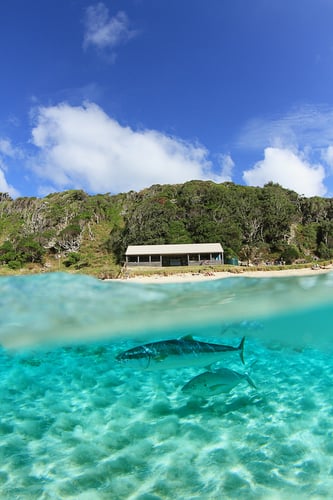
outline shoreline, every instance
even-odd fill
[[[109,281],[116,281],[138,283],[161,283],[179,283],[217,280],[218,279],[243,277],[258,278],[286,277],[299,276],[312,276],[320,274],[325,274],[333,271],[333,264],[325,267],[326,268],[319,267],[295,269],[258,271],[244,271],[236,273],[225,271],[218,271],[198,273],[181,273],[166,275],[157,274],[146,276],[130,276],[126,278],[117,278],[106,280]]]

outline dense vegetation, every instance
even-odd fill
[[[235,256],[244,261],[255,263],[281,261],[288,263],[310,261],[314,258],[329,259],[333,258],[333,199],[316,197],[306,198],[271,182],[262,188],[241,186],[230,183],[217,184],[207,181],[191,181],[183,184],[173,185],[155,185],[141,191],[113,195],[109,194],[90,196],[80,189],[51,194],[42,199],[36,198],[18,198],[14,200],[5,193],[0,195],[0,272],[9,269],[16,270],[22,267],[34,269],[40,265],[47,269],[64,268],[102,275],[115,275],[122,261],[127,244],[143,244],[221,242],[227,258]]]

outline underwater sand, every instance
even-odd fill
[[[0,499],[150,500],[167,499],[322,499],[332,498],[333,476],[333,380],[332,344],[333,274],[287,278],[233,278],[193,284],[148,285],[100,282],[91,278],[58,274],[0,279],[0,402]],[[227,353],[220,365],[243,372],[255,362],[249,373],[257,386],[257,391],[243,381],[228,394],[203,400],[185,395],[181,390],[183,385],[204,369],[192,368],[154,372],[132,369],[115,361],[116,354],[144,342],[178,337],[189,332],[202,340],[234,345],[245,335],[245,368],[237,353]]]

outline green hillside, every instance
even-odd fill
[[[51,194],[43,198],[18,198],[13,200],[6,193],[0,194],[0,274],[62,270],[91,274],[101,277],[115,277],[119,272],[127,244],[155,244],[220,242],[224,248],[226,258],[236,256],[243,261],[257,264],[282,260],[287,263],[311,261],[315,258],[328,259],[333,258],[333,199],[316,197],[306,198],[272,183],[262,187],[248,187],[227,183],[217,184],[207,181],[191,181],[183,184],[171,185],[155,185],[138,192],[123,193],[118,195],[102,194],[91,196],[80,189]]]

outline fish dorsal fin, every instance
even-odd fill
[[[194,341],[194,339],[192,335],[188,334],[189,335],[186,335],[182,337],[181,336],[181,340],[192,341]]]

